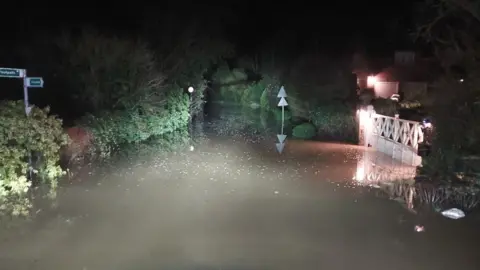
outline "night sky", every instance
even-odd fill
[[[9,41],[25,43],[39,33],[51,32],[89,25],[102,30],[120,35],[137,35],[150,21],[169,16],[187,20],[201,20],[211,27],[221,27],[223,31],[239,50],[248,52],[259,44],[266,43],[274,37],[275,42],[294,43],[299,49],[313,45],[320,50],[335,52],[350,52],[357,49],[365,49],[370,52],[384,53],[394,49],[408,48],[410,41],[406,34],[412,29],[411,18],[413,10],[412,0],[404,1],[366,1],[340,2],[325,4],[321,2],[305,2],[301,4],[294,2],[241,1],[232,3],[212,4],[205,2],[179,0],[181,1],[162,1],[161,5],[136,4],[132,2],[118,3],[114,5],[103,4],[63,7],[57,4],[23,7],[14,20],[16,23],[6,31],[3,46],[9,46]],[[3,18],[12,18],[12,9],[2,9],[0,13]]]

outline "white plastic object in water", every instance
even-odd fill
[[[417,224],[414,228],[416,232],[421,232],[425,231],[425,230],[424,226],[418,225]]]
[[[461,210],[456,208],[450,208],[452,209],[445,210],[441,212],[443,216],[444,216],[451,219],[459,219],[465,217],[465,213]]]

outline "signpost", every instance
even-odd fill
[[[43,78],[39,77],[27,77],[27,71],[24,69],[12,68],[8,68],[0,67],[0,77],[9,78],[22,78],[23,80],[24,100],[25,108],[25,112],[27,116],[30,114],[31,110],[31,106],[29,105],[28,92],[28,88],[43,88],[44,84]]]
[[[13,78],[23,78],[27,75],[25,75],[25,71],[24,69],[8,68],[0,68],[0,77]]]
[[[43,88],[44,83],[43,78],[39,77],[30,77],[32,78],[27,77],[27,72],[25,69],[9,68],[0,68],[0,77],[9,78],[19,78],[23,79],[24,100],[26,117],[28,117],[30,113],[32,108],[29,103],[28,94],[28,88]],[[29,165],[30,177],[32,177],[32,173],[31,156],[29,156]]]
[[[284,87],[282,86],[279,91],[278,95],[276,96],[281,99],[280,100],[277,106],[282,107],[282,118],[281,133],[276,135],[277,136],[279,143],[276,143],[276,147],[278,152],[281,154],[283,151],[285,144],[285,142],[287,135],[284,134],[284,118],[285,106],[289,106],[286,100],[287,95]]]
[[[192,109],[193,93],[195,90],[191,85],[188,89],[189,97],[189,127],[190,145],[190,151],[194,151],[193,136],[193,120]]]
[[[34,88],[43,88],[44,83],[43,78],[39,77],[28,77],[30,78],[26,78],[26,83],[27,87]]]

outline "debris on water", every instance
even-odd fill
[[[425,227],[420,225],[416,225],[414,228],[416,232],[424,232],[425,228]]]
[[[371,184],[370,187],[378,189],[379,188],[381,187],[377,184]]]
[[[279,191],[274,191],[274,194],[279,194]]]
[[[461,210],[456,208],[453,208],[446,210],[440,213],[444,216],[451,219],[459,219],[465,217],[465,213]]]

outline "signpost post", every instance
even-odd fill
[[[283,151],[285,145],[285,141],[287,136],[284,133],[284,115],[285,109],[284,111],[285,106],[289,106],[286,100],[287,95],[284,87],[282,86],[279,91],[278,95],[276,96],[281,99],[280,100],[277,106],[282,107],[282,120],[281,133],[276,135],[280,143],[276,143],[276,147],[278,152],[281,154]]]
[[[189,127],[190,145],[190,151],[194,151],[193,138],[193,120],[192,109],[193,93],[195,90],[191,85],[188,89],[189,97]]]
[[[29,103],[28,92],[28,88],[43,88],[44,83],[43,78],[39,77],[30,77],[32,78],[27,77],[27,72],[25,69],[9,68],[4,68],[0,67],[0,77],[9,78],[16,78],[23,79],[24,103],[26,116],[28,117],[31,111],[31,107]],[[30,177],[32,177],[32,168],[31,155],[29,155],[29,167]]]

